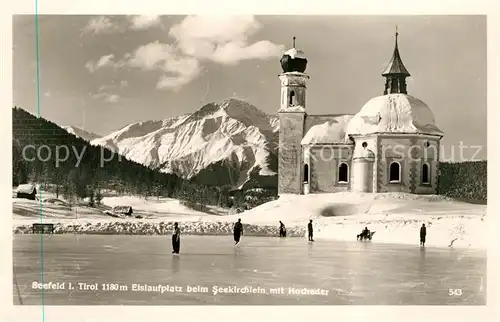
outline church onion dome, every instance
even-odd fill
[[[367,148],[363,148],[359,149],[355,149],[353,157],[353,159],[358,159],[373,160],[375,159],[375,155],[374,152]]]
[[[295,48],[295,36],[293,39],[293,47],[285,52],[282,57],[280,61],[283,72],[286,73],[295,72],[304,73],[306,69],[307,65],[307,60],[303,52]]]
[[[324,121],[309,128],[307,132],[301,142],[301,145],[329,144],[351,144],[351,143],[345,131],[346,126],[349,121],[353,116],[351,115],[338,115],[334,116],[332,115],[329,119]],[[315,116],[308,116],[312,118]]]
[[[362,108],[349,122],[346,129],[347,135],[364,135],[378,133],[420,134],[424,134],[442,136],[443,132],[436,126],[434,116],[429,107],[422,101],[409,95],[403,94],[388,94],[370,99]]]

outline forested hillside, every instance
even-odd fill
[[[487,161],[479,161],[475,162],[445,163],[440,163],[439,180],[439,193],[450,197],[460,199],[466,201],[487,201]]]
[[[69,133],[54,123],[35,116],[20,108],[15,107],[13,113],[13,185],[16,186],[21,183],[34,182],[40,183],[53,190],[58,195],[62,195],[67,199],[84,198],[99,201],[104,189],[111,189],[124,194],[132,194],[146,197],[161,196],[181,199],[195,208],[203,209],[205,205],[236,206],[244,206],[245,198],[238,193],[231,192],[229,187],[223,186],[208,186],[180,178],[173,174],[162,173],[132,161],[105,148],[91,145],[87,142]],[[235,198],[230,195],[241,196]]]

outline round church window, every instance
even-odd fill
[[[424,145],[427,149],[430,145],[430,144],[427,140],[427,143],[426,141]]]
[[[368,142],[363,142],[362,145],[363,148],[366,148],[368,144],[366,143]]]

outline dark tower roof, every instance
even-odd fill
[[[398,33],[396,27],[395,40],[395,46],[392,58],[388,65],[383,72],[382,75],[386,80],[385,84],[384,95],[391,94],[407,94],[407,89],[406,78],[411,76],[406,68],[403,63],[400,56],[398,46]]]
[[[280,61],[282,69],[284,73],[293,72],[297,72],[304,73],[307,66],[307,60],[303,52],[295,48],[295,37],[293,37],[293,48],[285,52],[282,57]]]
[[[399,75],[397,76],[403,75],[407,77],[411,76],[410,74],[404,65],[400,56],[399,50],[398,47],[398,33],[396,30],[395,37],[395,46],[394,50],[393,55],[390,62],[389,63],[382,73],[382,76]]]

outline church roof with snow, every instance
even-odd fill
[[[301,142],[302,145],[327,144],[346,144],[351,143],[349,139],[346,135],[346,126],[349,121],[354,115],[336,115],[338,116],[333,116],[329,119],[319,124],[312,126],[307,132]]]
[[[361,135],[377,133],[394,133],[417,134],[425,134],[442,136],[443,132],[436,126],[434,116],[431,110],[424,102],[417,98],[404,94],[389,94],[380,96],[370,99],[354,117],[349,122],[346,129],[347,135]]]

